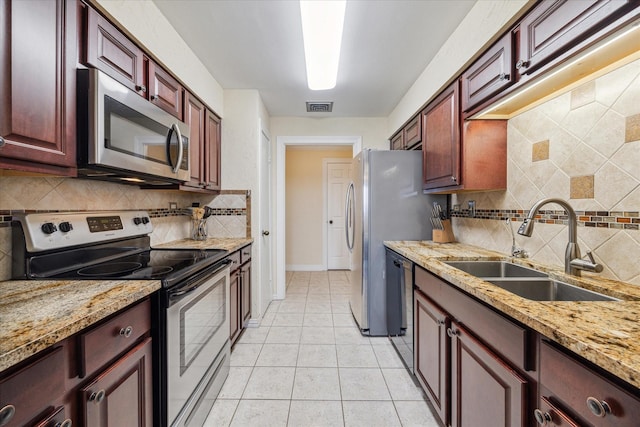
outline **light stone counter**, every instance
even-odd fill
[[[38,280],[0,281],[0,359],[0,372],[33,355],[151,294],[162,287],[159,280],[110,280],[72,281],[54,280],[46,281]]]
[[[582,278],[565,275],[563,271],[528,260],[512,258],[507,255],[468,245],[456,243],[440,244],[427,241],[384,242],[386,246],[469,294],[522,323],[631,384],[640,388],[640,287],[617,281],[601,278],[595,274],[584,273]],[[613,296],[622,300],[617,302],[542,302],[525,299],[441,262],[455,260],[509,260],[514,263],[542,270],[555,279]]]
[[[221,249],[229,251],[231,253],[249,244],[253,243],[253,239],[249,238],[209,238],[202,241],[198,241],[190,239],[183,239],[154,246],[155,248],[172,249]]]

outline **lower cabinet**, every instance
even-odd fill
[[[232,261],[231,268],[230,305],[230,312],[231,316],[230,323],[230,337],[231,343],[233,346],[240,336],[251,316],[251,257],[252,245],[248,245],[241,249],[232,253],[229,257]]]
[[[81,397],[84,425],[93,427],[110,426],[152,426],[153,393],[152,386],[152,349],[151,338],[147,338],[97,376],[92,382],[80,390]]]
[[[243,326],[248,322],[251,316],[251,262],[249,261],[241,266],[240,270],[241,296],[241,318]]]
[[[233,345],[238,338],[241,331],[240,314],[239,308],[240,306],[240,279],[239,270],[231,271],[230,280],[230,339]]]

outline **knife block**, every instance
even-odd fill
[[[444,243],[455,242],[455,237],[452,230],[451,221],[447,219],[441,221],[444,228],[443,230],[433,229],[433,233],[432,238],[433,242],[438,243]]]

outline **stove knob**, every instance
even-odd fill
[[[42,224],[41,229],[45,234],[51,234],[57,231],[57,227],[52,223],[49,222],[47,223]]]
[[[73,228],[70,222],[69,222],[66,221],[59,224],[58,227],[62,232],[66,232],[65,233],[70,231],[74,229]]]
[[[143,221],[142,218],[138,217],[134,217],[133,220],[134,224],[136,225],[140,225],[142,222]]]
[[[147,224],[151,221],[150,220],[148,217],[142,217],[142,223],[146,225]]]

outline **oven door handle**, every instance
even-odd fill
[[[184,289],[177,290],[168,292],[168,296],[169,300],[173,300],[177,299],[198,289],[203,283],[202,281],[198,281],[198,282]],[[213,275],[230,265],[232,261],[228,259],[223,261],[219,264],[219,268],[208,274]]]

